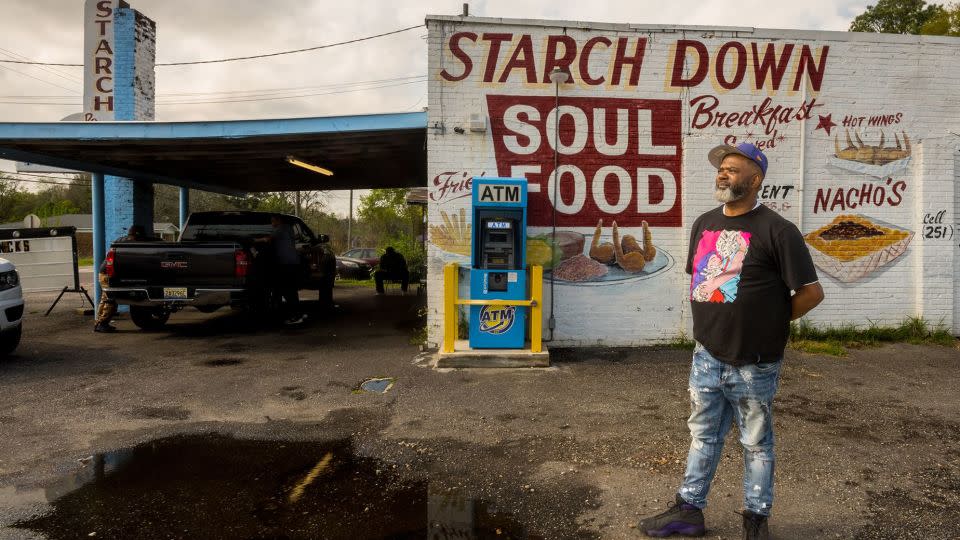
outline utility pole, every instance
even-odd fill
[[[294,214],[296,217],[300,217],[301,199],[301,194],[299,190],[295,192],[295,205]]]
[[[353,203],[353,192],[352,188],[349,192],[349,211],[348,220],[347,243],[347,249],[352,248],[352,225]]]

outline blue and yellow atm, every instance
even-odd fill
[[[527,183],[525,179],[475,177],[473,181],[472,256],[470,274],[471,299],[525,300],[527,296],[526,245],[527,199]],[[470,307],[469,343],[471,348],[493,348],[518,349],[524,347],[528,307],[507,305],[475,305]]]

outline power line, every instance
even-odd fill
[[[72,91],[75,89],[68,88],[63,86],[34,76],[14,69],[6,66],[0,65],[0,68],[10,71],[41,82],[63,89],[68,91]],[[5,60],[0,59],[0,63]]]
[[[184,105],[210,104],[270,101],[340,94],[395,87],[426,82],[426,76],[422,79],[400,82],[333,91],[268,97],[246,97],[235,99],[221,99],[190,101],[158,101],[157,106]],[[33,105],[56,106],[67,106],[76,107],[81,103],[57,102],[23,101],[0,100],[0,105]]]
[[[400,33],[425,26],[422,24],[408,27],[384,33],[346,41],[306,48],[265,54],[240,57],[236,57],[212,60],[165,63],[156,64],[156,66],[170,66],[191,65],[217,63],[263,58],[312,51],[365,41]]]
[[[417,80],[388,84],[384,84],[360,88],[348,89],[336,91],[300,94],[285,96],[235,99],[208,100],[200,101],[167,101],[169,102],[158,101],[157,105],[183,105],[231,103],[261,101],[269,101],[328,95],[332,95],[364,91],[369,90],[395,87],[426,82],[425,78],[422,80]]]
[[[399,29],[392,31],[350,40],[306,48],[254,55],[208,60],[176,62],[160,63],[155,64],[156,67],[178,66],[219,63],[265,58],[311,51],[335,47],[348,44],[356,43],[396,34],[423,27],[423,23],[417,25]],[[37,65],[67,67],[83,67],[85,64],[47,62],[0,59],[0,63],[6,63],[30,65]]]
[[[198,98],[207,97],[213,98],[218,96],[227,97],[248,97],[269,96],[304,90],[339,88],[346,88],[368,84],[387,83],[416,80],[421,81],[426,80],[427,75],[414,75],[410,76],[358,81],[333,83],[309,86],[271,88],[240,90],[230,90],[203,92],[183,92],[161,93],[156,94],[157,98],[174,97],[194,97]],[[20,95],[0,95],[0,99],[26,99],[30,100],[47,99],[78,99],[80,94],[66,95]]]
[[[47,67],[41,66],[36,67],[41,70],[77,84],[82,84],[81,80],[67,73]],[[11,50],[3,48],[0,48],[0,52],[11,58],[32,61],[32,59],[28,57]]]

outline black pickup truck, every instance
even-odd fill
[[[277,216],[291,228],[302,263],[301,289],[318,290],[321,303],[331,302],[336,269],[335,257],[329,247],[327,235],[315,235],[302,220],[294,216],[261,212],[219,211],[192,213],[185,224],[178,242],[144,241],[116,241],[107,254],[104,269],[109,278],[105,294],[119,304],[130,306],[131,320],[141,329],[154,329],[164,326],[172,312],[191,306],[203,312],[211,312],[225,306],[249,309],[257,313],[270,314],[279,308],[273,245],[264,241],[272,233],[271,216]]]

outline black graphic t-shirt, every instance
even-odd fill
[[[715,357],[731,365],[742,365],[776,360],[782,356],[788,336],[791,311],[791,291],[819,280],[803,237],[795,225],[767,207],[761,205],[743,215],[730,217],[724,215],[722,206],[700,216],[693,224],[685,272],[691,274],[690,297],[694,326],[694,337]]]

